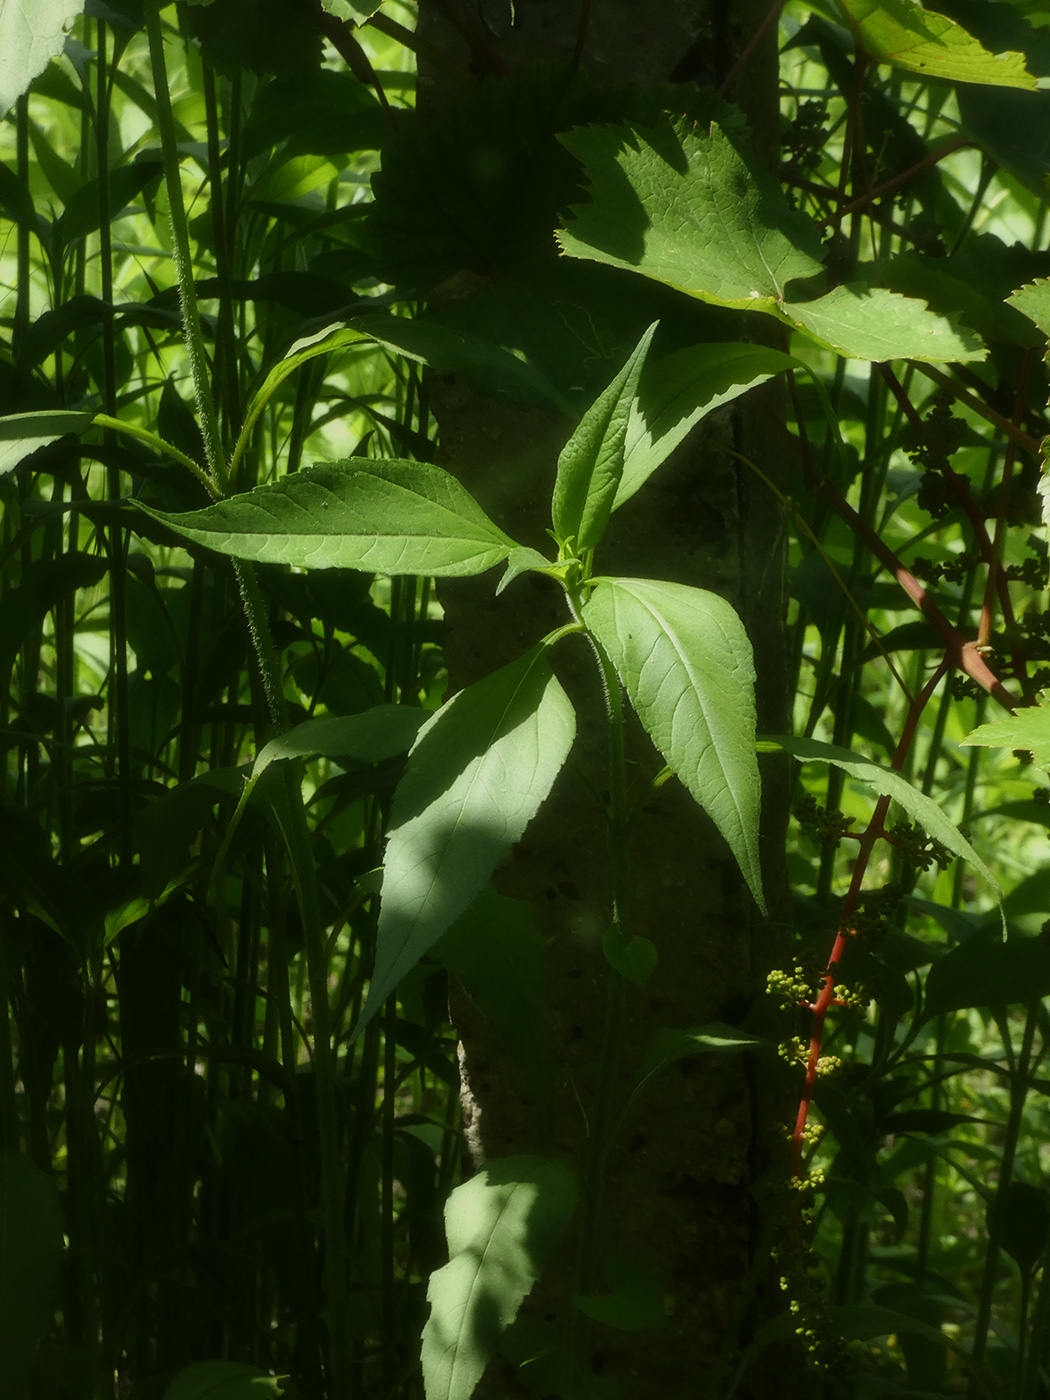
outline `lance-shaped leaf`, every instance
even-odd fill
[[[254,763],[251,778],[256,781],[271,763],[291,758],[318,755],[334,758],[348,757],[371,762],[378,762],[407,751],[411,746],[426,715],[425,710],[405,705],[381,704],[352,716],[323,716],[309,719],[267,743],[259,753]]]
[[[559,138],[584,165],[592,203],[573,206],[573,223],[556,235],[564,253],[634,270],[714,304],[769,311],[784,297],[787,283],[793,278],[810,278],[820,274],[821,241],[813,224],[789,206],[778,182],[760,166],[750,167],[719,127],[712,124],[709,132],[682,122],[644,129],[596,127],[575,130]]]
[[[673,583],[624,578],[599,580],[582,613],[584,622],[610,656],[632,704],[660,753],[715,823],[733,853],[759,907],[765,912],[759,857],[760,782],[755,749],[754,663],[751,646],[741,621],[729,603],[713,593]]]
[[[90,426],[94,416],[90,413],[66,410],[21,413],[0,418],[0,475],[12,470],[28,455],[69,433],[80,433]]]
[[[656,327],[654,322],[646,331],[621,372],[588,409],[560,455],[552,501],[552,523],[558,541],[578,551],[590,550],[598,543],[609,520],[624,468],[626,436],[642,367]]]
[[[423,574],[448,577],[478,574],[507,558],[515,547],[453,476],[431,465],[394,459],[377,460],[353,458],[343,462],[310,468],[194,512],[167,514],[142,506],[147,513],[184,537],[222,553],[259,562],[290,564],[306,568],[351,568],[395,574]]]
[[[761,346],[730,343],[698,345],[679,350],[647,366],[642,374],[627,433],[623,471],[613,505],[614,511],[631,498],[697,423],[715,410],[796,363],[788,354]]]
[[[901,773],[885,767],[841,747],[810,739],[776,735],[762,741],[763,751],[774,746],[786,750],[801,761],[816,761],[833,764],[855,778],[869,785],[882,794],[888,795],[933,838],[970,863],[974,869],[989,885],[998,901],[1002,902],[1002,892],[992,873],[936,801],[913,786]]]
[[[451,1193],[444,1210],[450,1262],[430,1276],[427,1296],[432,1309],[422,1335],[422,1363],[426,1400],[469,1400],[505,1332],[536,1281],[551,1264],[575,1211],[579,1189],[573,1171],[562,1163],[538,1157],[518,1156],[496,1160]]]
[[[575,716],[571,703],[550,668],[542,642],[523,657],[460,692],[422,727],[396,792],[385,862],[374,974],[357,1034],[403,977],[485,887],[495,866],[520,837],[547,795],[568,753],[575,733]]]
[[[945,16],[924,8],[915,0],[838,0],[859,45],[873,59],[928,78],[1037,90],[1037,80],[1027,72],[1025,55],[1017,52],[990,53],[960,25]]]

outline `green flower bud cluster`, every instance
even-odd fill
[[[853,818],[847,817],[841,812],[829,812],[827,808],[821,806],[811,794],[803,793],[796,801],[794,813],[802,829],[820,840],[822,844],[837,847],[844,836],[849,834],[853,823]]]

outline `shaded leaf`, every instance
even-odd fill
[[[1045,1188],[1037,1187],[1022,1181],[1002,1182],[988,1211],[989,1230],[995,1233],[999,1244],[1015,1261],[1023,1273],[1030,1273],[1046,1249],[1050,1232],[1050,1202]]]
[[[460,692],[421,728],[395,796],[385,862],[374,974],[356,1033],[360,1031],[404,975],[466,909],[487,883],[496,864],[521,836],[548,793],[570,749],[575,731],[575,717],[570,701],[550,668],[543,642],[520,659]]]
[[[623,473],[627,430],[640,375],[656,326],[654,322],[646,331],[620,373],[585,413],[559,457],[552,501],[552,521],[556,538],[572,553],[594,549],[603,534],[611,513]]]
[[[735,610],[716,594],[678,584],[636,579],[599,579],[581,614],[586,624],[609,655],[639,717],[664,759],[715,823],[737,861],[759,908],[765,911],[758,846],[760,784],[755,747],[754,665],[750,642]]]
[[[594,1321],[619,1330],[632,1331],[664,1328],[669,1326],[663,1289],[656,1275],[639,1260],[628,1256],[618,1256],[611,1260],[607,1269],[609,1292],[592,1296],[576,1296],[573,1301],[576,1308]]]
[[[922,1018],[927,1021],[946,1012],[969,1008],[1029,1003],[1050,993],[1050,945],[1038,938],[1012,937],[1005,942],[993,933],[976,933],[933,964],[927,975]]]
[[[284,1393],[281,1381],[248,1364],[224,1360],[195,1362],[178,1372],[165,1390],[163,1400],[264,1400],[268,1397],[281,1397]]]
[[[51,1327],[59,1300],[59,1275],[63,1252],[63,1225],[56,1178],[43,1172],[31,1160],[11,1150],[0,1153],[0,1352],[3,1358],[5,1392],[15,1397],[23,1394],[41,1337]]]
[[[502,1037],[536,1105],[541,1118],[549,1122],[553,1107],[552,1103],[555,1050],[550,997],[551,972],[549,947],[530,904],[502,896],[491,889],[484,890],[434,947],[433,952],[463,984],[469,996]]]
[[[265,563],[291,564],[306,568],[352,568],[396,574],[426,574],[450,577],[479,573],[508,557],[514,546],[451,475],[427,464],[391,459],[352,458],[344,462],[316,466],[197,511],[171,515],[139,504],[139,508],[184,537],[222,553]]]
[[[432,1308],[422,1336],[422,1362],[426,1400],[468,1400],[526,1295],[553,1260],[575,1210],[579,1190],[573,1171],[561,1163],[539,1157],[517,1156],[489,1162],[483,1170],[452,1192],[444,1208],[450,1263],[431,1275],[427,1296]]]
[[[1015,291],[1007,300],[1009,304],[1033,321],[1045,337],[1050,338],[1050,279],[1042,278]]]
[[[652,941],[644,937],[633,935],[625,942],[617,925],[613,925],[605,934],[603,940],[603,953],[608,963],[621,975],[638,987],[644,987],[654,972],[658,962],[658,949]]]

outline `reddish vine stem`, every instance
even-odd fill
[[[814,1018],[806,1065],[806,1076],[793,1134],[793,1174],[798,1179],[802,1174],[802,1155],[805,1144],[805,1134],[814,1091],[818,1076],[825,1023],[828,1012],[835,1003],[836,973],[849,939],[856,936],[852,921],[856,912],[872,852],[878,839],[886,835],[884,823],[891,800],[890,795],[881,795],[865,830],[858,838],[858,850],[849,888],[844,902],[841,920],[816,1000],[807,1004]],[[890,766],[894,771],[900,771],[913,741],[919,718],[952,663],[946,655],[924,688],[910,703],[900,740]]]

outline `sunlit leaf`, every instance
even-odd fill
[[[351,568],[395,574],[466,575],[480,573],[509,556],[514,546],[451,475],[428,464],[390,459],[353,458],[341,463],[315,466],[197,511],[174,515],[139,507],[183,537],[222,553],[265,563],[290,564],[306,568]]]
[[[80,434],[92,423],[92,413],[64,410],[22,413],[0,418],[0,475],[12,470],[26,457],[41,447],[57,440],[68,433]]]
[[[323,716],[309,719],[267,743],[256,758],[251,776],[258,777],[270,763],[288,758],[321,755],[331,758],[349,757],[363,761],[376,762],[409,750],[426,716],[426,711],[405,705],[384,704],[351,716]]]
[[[957,317],[938,314],[921,301],[879,288],[844,285],[811,302],[785,304],[781,309],[782,317],[820,343],[848,358],[881,362],[896,359],[910,359],[933,362],[984,360],[987,351],[979,337],[959,323]]]
[[[731,343],[690,346],[648,364],[642,374],[627,433],[624,467],[613,506],[614,511],[634,495],[698,422],[710,413],[795,363],[790,356],[763,346]]]
[[[908,72],[944,80],[1035,90],[1038,82],[1027,72],[1024,54],[1015,52],[990,53],[960,25],[943,15],[925,8],[916,0],[837,0],[861,48],[872,58]]]
[[[66,27],[83,9],[84,0],[0,0],[0,117],[4,116],[52,57],[62,51]]]
[[[816,277],[821,271],[819,234],[808,220],[790,208],[778,182],[760,166],[750,167],[716,124],[708,132],[683,122],[646,129],[595,127],[574,131],[559,138],[583,163],[592,202],[573,206],[573,221],[556,235],[564,253],[633,270],[717,305],[769,311],[784,297],[791,279]]]
[[[1033,762],[1040,768],[1050,770],[1050,704],[1024,708],[1011,715],[1005,715],[979,727],[966,736],[961,742],[967,745],[1004,748],[1032,753]]]
[[[656,327],[655,323],[650,326],[616,378],[587,410],[559,457],[552,502],[552,521],[557,539],[579,553],[592,548],[599,542],[609,520],[624,468],[626,437],[640,374]]]
[[[610,656],[632,704],[662,756],[715,823],[730,848],[760,908],[764,911],[758,837],[760,783],[755,748],[754,664],[750,642],[735,610],[718,595],[678,584],[636,579],[600,579],[583,609],[583,619]]]
[[[469,1400],[502,1336],[535,1283],[552,1262],[574,1212],[579,1192],[575,1175],[565,1164],[540,1157],[519,1156],[490,1161],[483,1170],[452,1192],[444,1210],[450,1262],[431,1275],[427,1296],[432,1308],[422,1336],[422,1363],[426,1400]]]
[[[384,866],[382,902],[377,935],[375,969],[358,1033],[405,974],[467,908],[487,883],[495,866],[520,837],[546,797],[570,749],[575,731],[575,715],[570,701],[549,666],[546,648],[542,643],[520,659],[460,692],[421,728],[396,793]]]
[[[762,748],[780,748],[804,762],[814,761],[833,764],[880,793],[888,795],[924,829],[928,835],[968,862],[989,886],[998,902],[1002,902],[1002,892],[992,873],[937,802],[912,785],[902,774],[837,746],[810,739],[776,735],[763,742]]]

